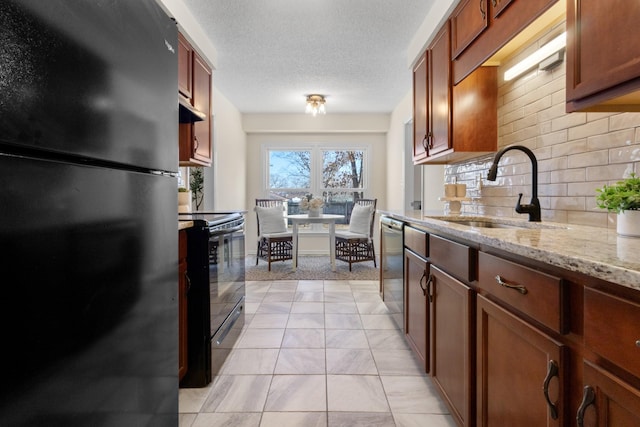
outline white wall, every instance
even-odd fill
[[[426,47],[435,34],[435,30],[439,29],[442,24],[446,20],[457,4],[460,0],[435,0],[425,19],[412,39],[407,49],[408,63],[408,69],[412,70],[413,66],[418,58],[425,52]]]
[[[384,208],[387,210],[403,210],[405,204],[404,202],[405,184],[404,180],[405,162],[405,124],[412,116],[412,108],[413,103],[412,92],[411,89],[394,110],[391,116],[389,130],[387,134],[386,149],[387,172],[386,177],[386,184],[387,202]]]
[[[444,204],[437,199],[443,195],[444,171],[444,165],[415,166],[411,163],[413,153],[405,149],[405,124],[413,115],[413,100],[411,89],[392,113],[386,142],[387,170],[386,182],[387,194],[387,210],[406,210],[405,186],[409,184],[405,182],[405,168],[416,168],[421,170],[423,176],[422,191],[422,201],[423,211],[444,210]]]
[[[213,158],[212,167],[204,169],[205,173],[205,193],[204,206],[206,210],[247,210],[246,199],[247,177],[246,171],[247,167],[246,156],[247,146],[246,135],[242,128],[242,115],[229,101],[222,93],[217,90],[214,85],[213,104]]]

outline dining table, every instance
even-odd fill
[[[293,253],[292,268],[294,272],[297,268],[298,241],[299,233],[299,225],[318,223],[328,224],[329,232],[329,244],[330,254],[331,270],[336,272],[335,241],[335,229],[336,221],[344,218],[344,215],[332,214],[321,214],[318,216],[309,216],[309,214],[293,214],[291,215],[285,215],[286,219],[291,220],[293,239]]]

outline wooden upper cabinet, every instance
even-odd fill
[[[431,56],[430,64],[431,66],[429,79],[430,107],[430,136],[428,144],[429,150],[428,156],[432,156],[450,148],[451,144],[451,52],[449,24],[447,21],[432,42],[429,49]]]
[[[182,34],[178,32],[178,88],[180,93],[190,101],[192,96],[192,80],[193,76],[192,67],[192,60],[193,50],[191,46]]]
[[[462,0],[453,12],[450,19],[452,31],[452,58],[455,58],[481,34],[487,27],[489,22],[488,15],[488,0]]]
[[[424,159],[427,155],[428,121],[428,52],[425,52],[414,68],[413,73],[413,127],[414,131],[413,142],[413,161],[418,162]]]
[[[516,0],[490,0],[491,6],[490,8],[492,17],[495,18],[499,16],[505,8],[515,1]]]
[[[567,112],[580,111],[640,111],[640,46],[638,42],[637,28],[640,21],[640,8],[637,3],[624,0],[599,1],[595,0],[573,0],[567,2],[567,59],[566,86]]]
[[[212,125],[211,121],[212,105],[212,70],[203,59],[179,32],[178,55],[178,89],[181,96],[198,111],[204,114],[205,119],[197,122],[179,124],[179,162],[181,166],[210,166],[212,162]]]
[[[211,143],[211,109],[212,75],[211,69],[197,53],[194,53],[193,70],[193,82],[194,86],[193,101],[194,107],[205,115],[205,119],[201,121],[193,123],[194,128],[192,156],[194,160],[201,162],[206,165],[210,165],[212,156]]]
[[[469,0],[462,1],[452,14],[450,18],[452,25],[452,75],[453,83],[457,84],[483,64],[509,41],[518,34],[555,4],[563,9],[564,2],[560,3],[556,0]],[[481,28],[479,19],[484,16],[487,21]],[[481,10],[486,11],[483,16]]]

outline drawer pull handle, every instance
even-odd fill
[[[637,347],[640,347],[640,340],[637,340],[635,344],[636,344]]]
[[[550,382],[553,377],[558,377],[558,366],[556,361],[553,360],[549,361],[548,371],[545,379],[543,385],[543,391],[545,399],[549,408],[550,415],[554,420],[558,419],[558,411],[556,405],[552,403],[549,397],[548,391]]]
[[[576,419],[578,427],[584,427],[584,417],[586,409],[591,405],[595,403],[595,390],[590,386],[588,385],[583,388],[583,398],[581,403],[578,409]]]
[[[484,0],[480,0],[479,4],[479,8],[481,13],[482,19],[483,21],[486,20],[486,13],[483,7],[483,4]]]
[[[525,286],[519,285],[511,284],[502,280],[502,278],[500,275],[496,275],[495,277],[498,284],[506,288],[517,290],[519,292],[524,295],[528,293],[528,291]]]

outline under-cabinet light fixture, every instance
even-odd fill
[[[505,71],[504,76],[504,80],[507,81],[512,80],[533,67],[537,65],[549,57],[565,48],[566,44],[566,32],[564,32],[558,36],[512,67]]]

